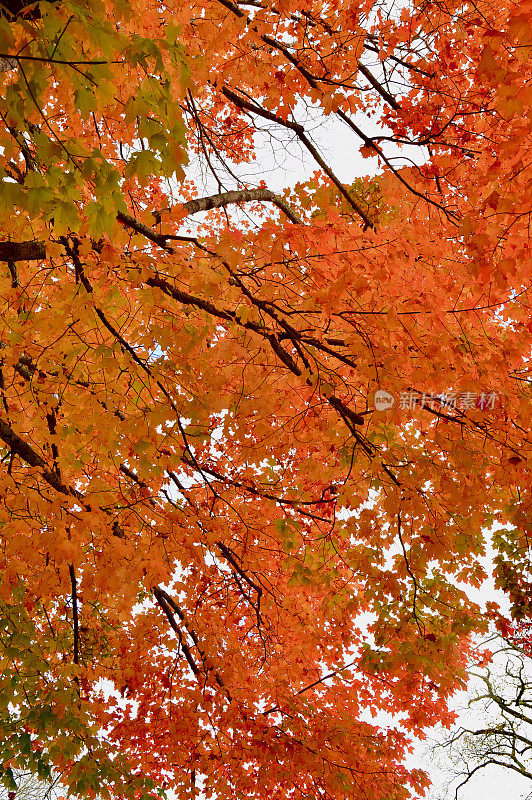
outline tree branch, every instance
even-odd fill
[[[262,201],[271,202],[276,206],[295,224],[303,224],[302,220],[297,216],[283,198],[281,198],[269,189],[260,188],[258,189],[247,189],[231,191],[190,201],[184,204],[185,209],[191,214],[199,213],[199,212],[222,207],[234,203],[257,201]]]
[[[254,114],[295,132],[297,136],[321,168],[334,184],[340,193],[364,222],[364,229],[370,228],[374,229],[375,225],[353,198],[349,192],[326,163],[316,148],[308,138],[302,125],[289,120],[285,120],[273,113],[237,94],[225,85],[222,89],[222,93],[241,110]]]
[[[12,242],[8,241],[0,242],[0,261],[14,262],[28,260],[42,260],[46,258],[46,248],[44,243],[39,241]]]
[[[32,447],[13,431],[13,430],[4,420],[0,419],[0,439],[17,455],[24,461],[31,466],[40,468],[44,479],[49,485],[57,491],[63,494],[72,496],[79,500],[83,500],[83,495],[77,490],[62,483],[58,474],[53,470],[49,469],[43,457],[38,454]]]
[[[157,602],[167,618],[171,627],[177,635],[183,653],[195,677],[199,680],[200,671],[194,660],[189,647],[183,639],[183,635],[175,620],[171,609],[168,604],[165,596],[166,594],[157,586],[152,590]]]
[[[74,664],[79,664],[79,627],[78,608],[77,587],[74,567],[71,563],[69,566],[69,572],[71,581],[72,593],[73,617],[74,648],[73,657]]]

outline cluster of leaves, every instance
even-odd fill
[[[187,80],[177,26],[169,24],[154,36],[155,21],[148,13],[139,17],[128,3],[116,2],[107,9],[101,2],[44,2],[14,16],[6,12],[0,19],[0,44],[4,74],[2,117],[7,135],[4,148],[4,180],[1,210],[3,227],[14,213],[21,231],[31,221],[35,236],[44,235],[51,220],[56,235],[69,231],[99,237],[104,231],[113,232],[118,211],[126,212],[127,182],[146,184],[154,175],[172,176],[184,160],[184,129],[178,100]]]
[[[81,796],[96,793],[104,797],[109,796],[108,786],[125,797],[148,796],[155,787],[153,782],[135,774],[127,760],[127,754],[122,754],[102,741],[89,708],[80,704],[80,683],[75,664],[63,656],[70,646],[72,626],[68,617],[62,629],[49,627],[49,615],[40,604],[28,606],[25,592],[21,586],[13,591],[13,603],[1,605],[0,636],[2,651],[0,682],[0,734],[3,742],[0,780],[7,789],[18,793],[23,784],[20,774],[34,775],[45,784],[51,783],[52,769],[62,771],[68,767],[68,783],[71,792]],[[103,648],[99,648],[98,657],[103,657]]]

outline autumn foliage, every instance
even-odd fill
[[[16,767],[59,771],[72,794],[141,798],[172,787],[179,797],[376,799],[420,796],[428,778],[402,766],[411,736],[452,718],[445,700],[463,682],[471,634],[483,630],[485,615],[467,596],[484,578],[485,531],[496,520],[505,526],[496,537],[498,584],[510,593],[516,619],[529,616],[528,536],[531,525],[530,436],[531,264],[532,2],[499,0],[392,3],[280,0],[139,3],[135,0],[67,0],[33,3],[5,0],[0,18],[1,145],[0,343],[0,735],[4,782],[11,787]],[[351,184],[333,168],[311,134],[319,115],[339,120],[352,138],[353,151],[379,160],[380,175]],[[260,166],[266,140],[277,154],[292,141],[312,167],[309,178],[274,192]],[[373,398],[380,389],[395,396],[393,407],[378,411]]]

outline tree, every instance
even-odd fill
[[[26,772],[15,771],[13,775],[13,786],[15,783],[17,788],[8,790],[3,785],[1,791],[3,800],[14,800],[15,796],[18,800],[58,800],[63,796],[65,791],[60,782],[59,778],[55,777],[44,780],[40,778],[30,771]]]
[[[492,767],[520,775],[531,784],[532,780],[531,760],[532,748],[532,730],[531,699],[532,685],[530,667],[530,629],[524,635],[520,635],[502,640],[497,636],[498,644],[490,657],[494,663],[473,668],[471,675],[476,684],[468,704],[471,720],[455,729],[434,747],[433,755],[442,747],[453,765],[454,797],[459,798],[462,788],[476,775]],[[493,638],[491,644],[493,650]]]
[[[532,335],[527,302],[530,276],[530,4],[423,2],[398,10],[376,4],[208,0],[146,7],[132,1],[65,0],[57,3],[5,4],[0,23],[3,95],[1,140],[1,403],[2,704],[0,726],[6,784],[11,765],[44,773],[54,765],[74,794],[135,797],[172,787],[179,796],[237,797],[402,798],[424,789],[426,775],[401,765],[411,737],[437,722],[451,722],[445,701],[464,680],[470,635],[484,628],[483,617],[462,586],[483,581],[484,528],[496,518],[507,523],[499,580],[526,588],[515,595],[515,615],[526,614],[530,601],[523,574],[529,518],[529,359]],[[364,154],[378,158],[383,174],[350,187],[331,169],[308,130],[319,113],[343,122]],[[317,169],[312,177],[280,193],[249,177],[258,131],[297,142]],[[201,193],[185,172],[187,161],[208,169],[217,191]],[[401,166],[391,148],[400,143],[421,153],[421,166]],[[367,723],[367,710],[397,715],[393,727]],[[373,398],[380,389],[395,396],[393,409],[377,412]],[[382,134],[365,133],[359,116],[379,118]]]

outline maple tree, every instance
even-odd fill
[[[484,528],[500,519],[498,581],[511,594],[516,617],[528,615],[527,538],[530,522],[530,318],[527,295],[530,278],[530,2],[418,2],[396,9],[375,3],[207,0],[146,7],[132,0],[68,0],[28,4],[8,0],[0,17],[1,113],[1,418],[1,741],[4,782],[13,790],[16,767],[46,776],[53,765],[74,795],[141,797],[172,787],[178,796],[230,797],[401,798],[424,791],[427,776],[402,765],[411,738],[433,723],[453,720],[445,701],[464,680],[470,636],[486,624],[466,589],[483,581]],[[349,185],[331,168],[304,121],[304,108],[340,120],[364,155],[379,158],[383,174]],[[295,141],[316,165],[313,176],[280,193],[249,179],[260,133]],[[186,163],[207,169],[218,191],[201,195]],[[397,402],[385,412],[374,409],[377,390],[393,393]],[[400,167],[393,148],[402,144],[419,162]],[[369,722],[368,712],[392,714],[391,724]],[[379,120],[379,135],[365,132],[362,118]]]

